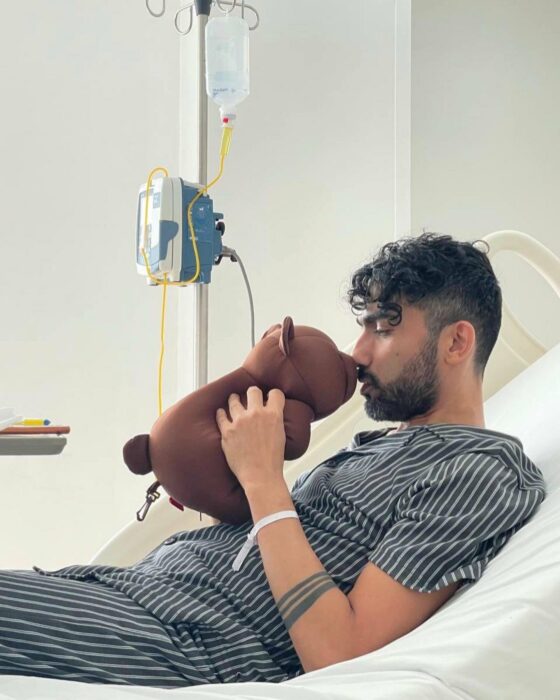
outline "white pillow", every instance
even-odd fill
[[[518,437],[523,444],[525,453],[541,470],[545,478],[549,494],[558,491],[560,487],[560,342],[485,402],[485,423],[487,428],[507,433]]]

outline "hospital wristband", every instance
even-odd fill
[[[249,552],[256,542],[256,536],[261,528],[275,521],[287,518],[295,518],[299,519],[298,513],[294,510],[287,510],[278,512],[264,517],[255,524],[249,533],[246,541],[237,555],[232,565],[233,571],[238,571],[246,558]]]

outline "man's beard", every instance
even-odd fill
[[[365,411],[368,416],[376,421],[408,421],[413,418],[426,414],[436,403],[439,392],[439,381],[437,373],[437,360],[438,338],[429,338],[426,342],[423,349],[405,365],[399,377],[384,386],[373,380],[372,385],[378,392],[375,397],[366,395]],[[360,379],[368,381],[371,376],[362,371]]]

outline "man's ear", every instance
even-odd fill
[[[445,354],[445,359],[448,363],[457,364],[464,362],[468,357],[473,356],[476,349],[476,331],[473,325],[467,321],[461,321],[452,324],[444,331],[445,335],[445,343],[444,348]]]

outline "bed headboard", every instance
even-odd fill
[[[213,524],[213,520],[204,514],[201,520],[198,513],[190,510],[181,511],[170,505],[164,494],[152,507],[145,521],[141,522],[134,521],[125,527],[98,552],[90,563],[126,566],[136,562],[170,535],[178,531],[206,527]],[[375,423],[365,415],[362,396],[357,390],[353,397],[332,415],[313,424],[310,445],[304,456],[286,466],[285,473],[287,484],[291,486],[299,474],[314,467],[348,444],[351,438],[356,432],[389,426],[393,423]],[[545,353],[547,349],[522,326],[503,301],[500,333],[485,370],[483,386],[483,395],[486,400]],[[560,298],[560,260],[555,254],[529,235],[513,230],[495,231],[483,237],[490,247],[488,254],[491,261],[501,251],[516,252],[546,279]],[[354,346],[353,342],[343,350],[350,355]]]
[[[485,401],[518,374],[534,362],[546,352],[546,348],[523,327],[511,312],[506,302],[502,303],[502,325],[497,341],[486,367],[483,389]],[[491,262],[499,252],[507,251],[516,253],[534,268],[551,286],[560,298],[560,260],[557,256],[538,241],[524,233],[512,230],[505,230],[492,233],[483,238],[490,247],[488,254]]]

